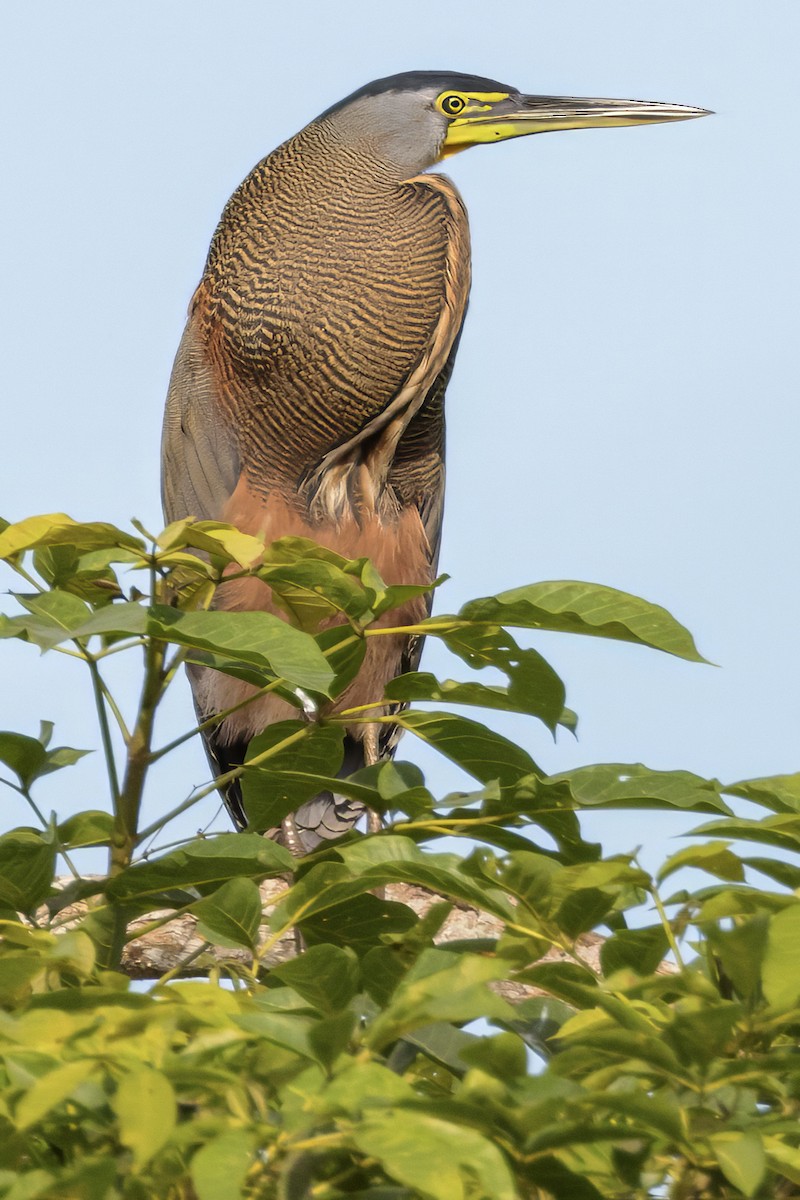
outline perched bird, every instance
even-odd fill
[[[527,95],[494,80],[456,73],[429,71],[400,74],[371,83],[334,105],[261,161],[229,199],[215,233],[174,365],[164,420],[162,493],[166,518],[220,519],[269,541],[284,535],[304,535],[351,558],[369,556],[388,583],[429,583],[435,576],[441,530],[444,484],[444,398],[466,310],[470,283],[470,245],[466,209],[452,181],[426,169],[469,146],[554,130],[620,126],[680,120],[704,115],[704,109],[650,102]],[[286,703],[267,694],[224,719],[204,736],[211,761],[221,773],[242,762],[249,740],[275,720],[298,715]],[[342,797],[325,793],[308,802],[284,824],[283,839],[299,853],[350,828],[364,810]],[[371,639],[364,668],[338,707],[372,703],[390,678],[413,667],[419,648],[398,635]],[[194,667],[190,676],[198,714],[203,721],[245,699],[251,686],[206,668]],[[273,609],[267,585],[247,579],[222,585],[217,604],[232,610]],[[347,733],[343,775],[389,751],[370,725],[359,725]],[[246,824],[238,781],[225,788],[224,800],[238,828]],[[392,625],[418,621],[428,609],[420,600],[391,615]]]

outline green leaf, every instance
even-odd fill
[[[199,550],[218,567],[235,563],[245,569],[263,560],[265,548],[262,540],[242,532],[234,526],[214,521],[193,521],[186,519],[171,523],[156,539],[162,552],[158,555],[160,562],[168,561],[175,551],[187,548]]]
[[[25,609],[51,629],[49,637],[41,635],[35,640],[44,649],[71,637],[73,629],[82,625],[91,616],[91,609],[83,600],[67,592],[56,590],[30,596],[17,594],[16,598]]]
[[[544,1058],[549,1059],[558,1049],[557,1043],[552,1041],[565,1023],[574,1015],[575,1010],[565,1003],[550,996],[542,996],[528,999],[515,1006],[515,1019],[508,1023],[527,1045]]]
[[[711,1069],[714,1061],[734,1053],[736,1027],[743,1014],[742,1004],[730,1001],[719,1001],[716,1005],[693,1011],[678,1012],[664,1031],[664,1041],[671,1046],[676,1056],[690,1067],[707,1067]]]
[[[384,948],[382,939],[404,933],[417,925],[418,918],[415,912],[404,904],[381,899],[368,892],[349,899],[345,902],[332,905],[303,919],[302,929],[304,938],[310,947],[320,944],[329,944],[353,949],[358,955],[365,955],[374,947]],[[370,977],[365,974],[365,986],[370,989]]]
[[[296,1013],[287,1014],[264,1011],[250,1011],[234,1018],[235,1025],[248,1032],[301,1058],[316,1060],[318,1055],[309,1042],[309,1032],[314,1024],[313,1019]]]
[[[396,1108],[370,1110],[353,1129],[352,1137],[357,1147],[364,1153],[380,1161],[388,1175],[411,1188],[428,1200],[465,1200],[465,1180],[477,1182],[478,1192],[470,1186],[470,1195],[490,1197],[494,1200],[515,1200],[517,1192],[504,1158],[496,1146],[474,1128],[444,1120],[421,1111]]]
[[[796,852],[800,851],[800,814],[781,814],[775,816],[757,819],[730,817],[708,822],[689,832],[686,836],[698,836],[710,834],[769,845]]]
[[[387,1008],[375,1018],[367,1033],[367,1043],[378,1050],[418,1027],[442,1021],[462,1022],[484,1017],[509,1021],[514,1015],[510,1005],[488,989],[487,983],[501,976],[504,971],[503,964],[476,955],[464,954],[457,955],[437,949],[424,950],[395,991]]]
[[[63,545],[40,548],[34,552],[33,561],[36,570],[49,586],[72,593],[94,606],[103,606],[120,597],[122,593],[116,574],[111,568],[111,563],[125,561],[136,562],[141,557],[134,552],[105,549],[79,554],[74,547]]]
[[[245,1179],[252,1160],[253,1148],[253,1137],[246,1130],[230,1129],[207,1142],[193,1155],[191,1162],[191,1177],[198,1200],[240,1200]]]
[[[725,792],[747,799],[771,809],[776,812],[795,813],[800,812],[800,773],[790,775],[775,776],[743,781],[727,786]]]
[[[658,873],[657,879],[660,883],[669,876],[682,868],[691,867],[705,871],[725,880],[741,882],[745,877],[742,861],[729,848],[729,843],[713,841],[700,845],[688,847],[669,857]]]
[[[65,514],[57,513],[32,517],[7,527],[0,535],[0,558],[10,558],[21,552],[38,546],[69,545],[81,550],[100,549],[112,547],[123,548],[145,553],[144,542],[108,523],[77,523]]]
[[[19,829],[0,836],[0,902],[17,911],[28,912],[36,908],[50,893],[55,867],[56,847],[53,841],[47,840],[36,832]]]
[[[769,921],[767,944],[762,967],[762,986],[768,1002],[776,1008],[785,1009],[800,1006],[800,904],[793,904],[772,916]]]
[[[555,581],[534,584],[469,602],[458,612],[460,618],[475,622],[485,622],[508,626],[585,634],[646,645],[694,662],[705,662],[697,650],[690,633],[663,608],[633,595],[600,585],[573,581]]]
[[[111,1102],[118,1119],[120,1141],[132,1151],[135,1169],[142,1169],[170,1138],[177,1120],[177,1104],[171,1084],[164,1074],[147,1066],[141,1066],[127,1072],[121,1079]]]
[[[59,845],[66,848],[76,848],[108,844],[113,834],[114,820],[111,814],[100,810],[85,810],[74,815],[58,825],[57,830]]]
[[[329,1073],[339,1058],[346,1053],[352,1044],[354,1031],[360,1019],[356,1011],[344,1010],[336,1014],[318,1021],[309,1029],[308,1038],[310,1046],[318,1061]]]
[[[276,601],[289,615],[295,625],[307,632],[316,632],[321,622],[344,615],[353,622],[370,615],[371,595],[366,592],[359,580],[336,565],[320,560],[303,560],[280,566],[266,566],[259,571],[259,578],[269,585]]]
[[[22,787],[28,788],[39,775],[47,761],[47,752],[43,744],[35,738],[18,733],[3,731],[0,734],[0,759],[17,777]]]
[[[148,632],[148,610],[143,603],[131,601],[113,603],[94,612],[81,622],[76,624],[69,632],[68,637],[87,638],[94,636],[106,638],[113,636],[122,637],[142,637]]]
[[[763,1142],[770,1167],[796,1184],[800,1184],[800,1150],[784,1142],[779,1136],[764,1136]]]
[[[7,952],[0,956],[0,1001],[8,1005],[14,1005],[28,998],[33,984],[38,983],[48,970],[48,965],[44,956],[27,950],[18,952]]]
[[[310,945],[303,955],[272,968],[271,977],[293,988],[320,1012],[333,1015],[346,1008],[359,989],[360,979],[358,960],[353,951],[332,945]]]
[[[53,1195],[52,1188],[54,1181],[53,1175],[43,1170],[34,1169],[21,1174],[12,1176],[15,1181],[8,1190],[3,1193],[3,1200],[36,1200],[40,1197]]]
[[[271,927],[276,930],[293,925],[343,902],[349,901],[363,892],[369,891],[370,883],[355,879],[344,863],[324,862],[315,865],[300,878],[274,909],[270,919]]]
[[[536,1158],[528,1167],[527,1176],[555,1200],[606,1200],[589,1179],[572,1171],[560,1160],[551,1155],[543,1155]]]
[[[16,774],[22,787],[27,789],[39,778],[72,764],[89,752],[68,747],[60,747],[48,752],[49,733],[52,728],[48,723],[43,723],[43,735],[38,739],[14,732],[0,731],[0,760]],[[47,741],[42,741],[43,736],[47,737]]]
[[[348,904],[364,893],[390,882],[412,883],[486,909],[510,919],[514,912],[499,889],[489,889],[461,870],[462,860],[453,854],[432,854],[421,851],[410,838],[382,834],[381,838],[363,839],[337,849],[340,862],[319,862],[305,872],[275,909],[271,917],[272,928],[276,930],[298,923],[304,923],[335,906]]]
[[[275,843],[256,834],[230,833],[206,839],[197,839],[152,861],[132,866],[109,881],[106,891],[109,897],[120,903],[181,888],[191,887],[206,888],[237,876],[259,879],[291,870],[295,862],[289,852]]]
[[[335,675],[313,637],[292,627],[285,621],[267,612],[228,612],[222,611],[182,612],[162,606],[155,606],[149,610],[148,631],[150,635],[182,646],[219,653],[223,652],[269,671],[292,685],[327,696]]]
[[[242,777],[242,794],[250,828],[263,830],[278,826],[286,815],[297,810],[303,803],[317,795],[320,790],[319,777],[334,778],[342,764],[344,729],[333,725],[311,724],[300,721],[282,721],[269,726],[264,732],[251,740],[246,755],[246,765],[262,758],[260,765],[246,770]],[[284,742],[289,743],[282,749],[278,749]]]
[[[729,809],[720,795],[721,784],[684,771],[655,772],[642,764],[613,763],[589,766],[551,776],[545,782],[545,786],[566,790],[576,806],[596,808],[671,808],[729,813]]]
[[[503,1081],[524,1077],[527,1072],[527,1056],[523,1039],[515,1033],[505,1032],[489,1037],[472,1038],[470,1042],[461,1046],[459,1052],[460,1058],[468,1063],[479,1067]]]
[[[759,857],[746,857],[741,860],[744,866],[753,869],[782,884],[791,891],[800,889],[800,867],[787,862],[758,856]]]
[[[334,626],[317,633],[315,640],[326,661],[334,674],[334,680],[327,691],[329,695],[335,697],[340,695],[356,677],[362,665],[366,651],[366,639],[361,633],[357,633],[349,626]]]
[[[439,681],[430,673],[414,672],[399,676],[388,683],[384,695],[389,699],[406,702],[427,701],[467,705],[532,715],[543,721],[551,731],[555,729],[563,712],[564,696],[563,684],[540,656],[533,651],[520,651],[521,663],[513,669],[510,687],[489,686],[476,682]]]
[[[43,650],[50,649],[66,641],[74,639],[87,639],[92,636],[143,636],[147,627],[147,611],[141,604],[133,602],[110,603],[91,613],[86,608],[81,616],[74,610],[75,623],[67,627],[64,623],[66,613],[63,608],[55,614],[50,615],[42,604],[35,614],[20,616],[0,621],[0,637],[18,637],[38,645]]]
[[[564,708],[564,685],[553,669],[537,651],[520,647],[507,630],[495,625],[465,625],[458,616],[437,616],[424,623],[430,635],[441,639],[449,650],[475,669],[493,667],[504,672],[509,678],[508,701],[517,707],[513,711],[530,712],[541,719],[551,730],[564,719],[569,725],[577,719]]]
[[[414,883],[445,896],[461,900],[507,919],[513,919],[513,908],[498,888],[486,888],[484,879],[477,881],[467,861],[453,853],[434,853],[420,849],[411,838],[384,833],[380,838],[364,839],[339,848],[339,857],[358,881],[373,887],[386,883]]]
[[[71,1096],[79,1085],[83,1084],[99,1068],[93,1059],[89,1058],[65,1063],[37,1079],[31,1088],[22,1097],[17,1107],[15,1117],[18,1128],[25,1129],[37,1123],[44,1116]]]
[[[526,776],[542,774],[535,763],[523,749],[479,723],[457,715],[445,712],[406,711],[396,715],[397,724],[412,732],[484,784],[498,780],[502,786],[511,786]]]
[[[249,878],[231,878],[212,893],[192,905],[191,910],[198,920],[198,933],[212,943],[228,947],[243,947],[254,952],[256,947],[262,916],[262,903],[258,886]]]
[[[730,1131],[718,1134],[709,1138],[710,1144],[722,1172],[730,1183],[748,1197],[754,1196],[760,1187],[766,1173],[767,1163],[763,1145],[760,1136],[755,1131],[739,1132]]]
[[[669,942],[663,926],[659,924],[647,928],[618,930],[602,944],[600,952],[602,969],[605,975],[610,975],[619,970],[625,969],[632,970],[642,976],[650,974],[656,970],[669,950]]]

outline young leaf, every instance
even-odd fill
[[[115,547],[137,551],[145,555],[145,546],[141,540],[109,524],[76,522],[65,514],[57,513],[32,517],[15,524],[8,525],[0,535],[0,559],[8,559],[21,552],[38,546],[69,545],[81,550],[100,549]]]
[[[49,725],[44,723],[43,732],[39,739],[8,731],[0,731],[0,760],[16,774],[22,787],[28,789],[38,778],[72,764],[89,752],[66,747],[60,747],[53,750],[47,750]],[[47,737],[47,741],[42,741],[42,737]]]

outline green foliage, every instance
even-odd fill
[[[48,776],[77,762],[85,750],[51,746],[52,733],[0,732],[0,779],[29,802],[32,824],[0,835],[0,1200],[233,1200],[237,1197],[289,1200],[646,1200],[770,1200],[800,1196],[800,775],[723,784],[682,771],[652,771],[641,764],[603,764],[547,777],[528,752],[474,718],[510,710],[554,729],[574,726],[562,682],[537,650],[518,646],[508,629],[552,630],[633,642],[702,663],[691,636],[664,609],[607,587],[571,582],[537,584],[471,602],[456,615],[431,617],[408,632],[439,639],[467,668],[497,670],[505,684],[411,673],[393,681],[372,708],[347,711],[341,698],[371,639],[392,626],[392,609],[425,589],[387,587],[367,560],[350,561],[300,538],[268,546],[219,523],[178,521],[157,537],[54,515],[0,527],[0,555],[20,580],[19,610],[0,618],[0,634],[73,659],[85,672],[108,777],[108,806],[45,819]],[[156,748],[153,717],[184,662],[203,663],[288,699],[298,714],[254,739],[239,774],[251,828],[174,842],[167,827],[214,787],[165,803],[162,820],[144,829],[139,815],[150,766],[198,730]],[[599,808],[664,809],[703,818],[692,839],[651,877],[631,855],[606,857],[580,834],[579,813]],[[400,726],[466,770],[476,790],[437,798],[411,763],[382,763],[340,781],[343,730],[366,721]],[[383,814],[384,830],[371,837],[355,831],[299,861],[262,833],[319,791],[334,789]],[[142,916],[154,932],[190,918],[210,955],[188,949],[143,991],[130,986],[125,946],[141,933]],[[216,587],[241,575],[261,579],[286,617],[214,610]],[[125,716],[106,682],[106,659],[121,652],[142,658],[141,700]],[[442,897],[422,916],[382,890],[398,883]],[[108,848],[108,872],[85,878],[71,856],[86,846]],[[479,931],[455,941],[444,922],[466,906],[484,914]],[[298,930],[305,952],[277,963],[274,950]],[[442,850],[442,837],[466,838],[464,856]],[[470,715],[403,704],[466,707]],[[275,880],[269,909],[258,888]],[[58,862],[73,876],[53,885]],[[114,755],[114,726],[125,749]]]

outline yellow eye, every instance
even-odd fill
[[[456,116],[466,107],[466,102],[464,98],[457,94],[446,94],[439,98],[438,104],[442,112],[450,116]]]

